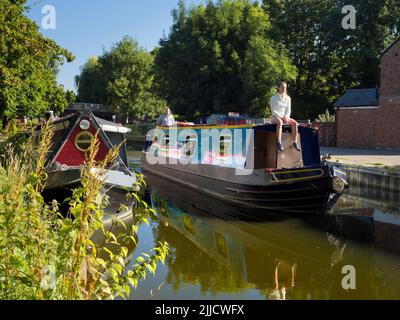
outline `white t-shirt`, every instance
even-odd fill
[[[158,119],[156,123],[156,125],[165,126],[171,126],[175,124],[175,120],[173,116],[173,115],[166,116],[165,114],[162,114]]]
[[[282,97],[279,93],[276,93],[271,99],[271,106],[272,116],[281,118],[284,117],[290,118],[291,114],[291,98],[287,95],[286,95]]]

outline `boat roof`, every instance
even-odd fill
[[[131,129],[123,126],[122,124],[116,123],[97,117],[93,115],[93,117],[96,121],[101,129],[106,132],[111,132],[125,134],[131,132]],[[57,124],[71,119],[75,117],[76,113],[61,117],[63,118],[57,118],[51,122],[53,123],[51,124]]]
[[[54,118],[56,119],[52,121],[52,124],[57,124],[73,118],[75,115],[76,114],[72,114],[59,118]]]
[[[193,130],[200,129],[225,129],[244,128],[252,128],[258,125],[253,124],[248,124],[228,125],[224,125],[220,124],[216,125],[210,124],[196,124],[184,125],[180,124],[182,125],[172,126],[156,126],[157,129],[166,130],[170,130],[176,129],[180,130],[187,129],[195,129]]]
[[[102,130],[106,132],[112,132],[125,134],[131,132],[131,129],[123,126],[122,124],[112,122],[98,117],[94,116],[95,119],[99,125]]]
[[[176,129],[179,130],[190,129],[194,130],[203,129],[245,129],[264,130],[268,129],[271,130],[275,130],[275,126],[273,123],[267,122],[269,123],[261,124],[248,124],[226,125],[221,125],[199,124],[190,125],[166,126],[156,126],[157,129],[164,130],[172,130]],[[299,125],[300,128],[314,130],[313,128],[309,128],[305,125]],[[285,127],[290,127],[289,125],[285,125]]]

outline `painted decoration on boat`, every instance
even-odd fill
[[[74,166],[79,166],[83,164],[85,160],[85,151],[82,150],[82,148],[78,148],[75,143],[80,137],[84,131],[94,136],[96,133],[96,129],[92,123],[87,130],[83,130],[78,126],[76,126],[67,140],[60,151],[55,160],[61,164],[73,167]],[[105,158],[109,150],[107,146],[99,134],[99,140],[100,144],[99,146],[99,150],[96,156],[96,161],[100,161]],[[82,120],[87,120],[90,122],[90,118],[82,118]]]

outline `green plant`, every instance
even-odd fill
[[[43,126],[39,137],[33,134],[23,143],[22,153],[15,153],[11,147],[0,168],[0,299],[112,299],[119,295],[125,298],[130,294],[131,287],[136,287],[139,280],[146,277],[148,269],[154,274],[158,261],[164,261],[169,250],[166,242],[159,242],[150,254],[141,254],[132,270],[126,270],[126,263],[129,254],[128,249],[123,243],[123,237],[135,242],[138,225],[147,219],[151,214],[155,214],[140,197],[140,188],[144,183],[143,176],[138,176],[137,191],[131,195],[140,203],[140,208],[135,211],[135,223],[129,227],[124,222],[115,220],[115,224],[120,224],[125,230],[124,235],[116,235],[106,228],[103,221],[104,209],[107,204],[107,197],[102,197],[100,192],[103,185],[102,176],[118,154],[118,147],[111,150],[104,160],[98,163],[94,160],[99,147],[97,135],[87,155],[86,164],[81,170],[82,186],[74,190],[72,195],[68,200],[69,210],[66,216],[60,212],[58,203],[54,201],[50,204],[46,204],[41,193],[46,181],[45,161],[50,148],[53,132],[50,123]],[[103,243],[95,243],[92,238],[96,231],[104,235]]]
[[[333,113],[332,116],[327,108],[325,112],[325,113],[318,115],[318,118],[314,121],[319,122],[335,122],[335,116]]]
[[[167,100],[174,112],[190,118],[196,113],[204,116],[214,113],[236,112],[263,115],[268,112],[270,99],[278,82],[283,80],[290,81],[296,78],[297,70],[290,60],[285,47],[271,38],[272,33],[270,16],[262,8],[258,2],[246,0],[230,0],[210,1],[186,8],[185,1],[180,0],[177,8],[172,12],[173,22],[170,33],[160,40],[160,46],[154,52],[155,87],[159,95]]]
[[[0,117],[17,117],[24,115],[31,117],[42,115],[46,110],[62,111],[69,101],[63,86],[57,83],[56,76],[61,65],[65,62],[70,62],[74,60],[73,54],[61,47],[57,43],[41,34],[37,23],[28,18],[28,13],[34,5],[32,1],[24,0],[0,0]]]

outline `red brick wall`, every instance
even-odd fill
[[[343,108],[336,111],[336,115],[337,131],[336,135],[337,147],[360,148],[374,148],[375,142],[375,130],[377,123],[377,116],[379,112],[378,109],[347,109]]]
[[[377,136],[376,147],[387,148],[400,148],[400,137],[399,133],[400,129],[400,40],[381,57],[381,83],[379,104],[380,110],[378,117],[378,123],[382,130],[377,130]]]
[[[375,148],[400,148],[400,103],[385,103],[387,102],[380,104],[379,108],[379,113],[377,118],[376,139]]]
[[[366,148],[400,148],[400,40],[381,57],[381,75],[379,107],[376,109],[349,109],[343,108],[336,110],[337,140],[337,147]]]
[[[380,96],[385,100],[388,98],[392,97],[400,98],[400,41],[398,41],[397,44],[392,47],[383,55],[381,59],[381,63]]]

